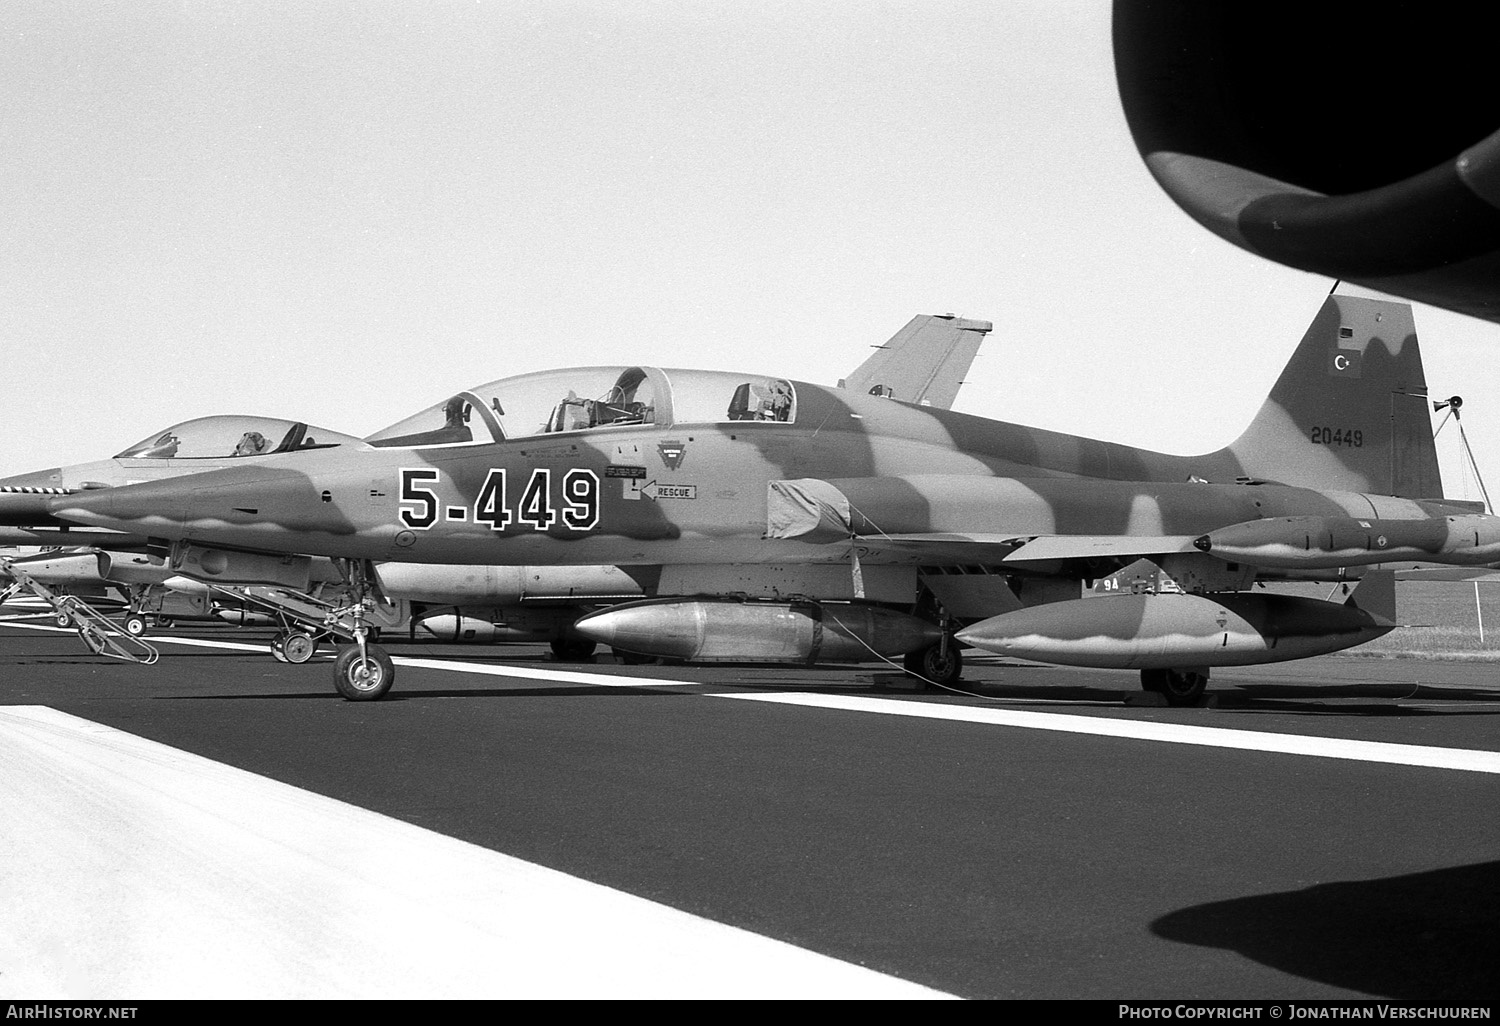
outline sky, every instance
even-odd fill
[[[833,385],[917,313],[951,313],[995,323],[955,406],[957,410],[1180,454],[1220,448],[1247,426],[1333,282],[1243,253],[1192,222],[1154,184],[1129,139],[1113,77],[1108,4],[1095,0],[793,0],[614,0],[317,0],[71,2],[11,0],[0,11],[0,254],[0,476],[104,457],[186,418],[229,413],[284,417],[363,436],[466,387],[516,373],[573,365],[636,364],[756,371]],[[1433,396],[1464,395],[1464,423],[1481,471],[1500,475],[1500,326],[1420,305],[1414,311]],[[1438,438],[1448,495],[1478,499],[1451,422]]]

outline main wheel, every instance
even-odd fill
[[[389,690],[393,683],[395,672],[394,664],[388,654],[377,645],[366,644],[366,658],[361,659],[358,645],[351,644],[341,648],[334,665],[336,690],[346,699],[352,701],[369,701],[379,699]]]
[[[307,662],[315,653],[317,646],[316,640],[309,635],[298,631],[292,631],[282,637],[282,649],[287,663],[300,664]]]
[[[133,614],[124,621],[124,628],[127,633],[136,637],[142,636],[146,632],[147,626],[145,618],[137,614]]]
[[[1159,690],[1171,706],[1186,706],[1195,704],[1201,699],[1206,687],[1207,675],[1196,671],[1169,669],[1164,672]]]
[[[960,679],[962,670],[962,658],[957,644],[950,640],[946,643],[946,655],[942,644],[934,644],[906,655],[903,661],[904,668],[908,674],[939,686],[950,686]]]
[[[616,648],[612,648],[612,653],[619,663],[626,665],[636,665],[659,664],[661,660],[657,657],[626,651]]]
[[[558,660],[570,662],[581,662],[591,658],[597,647],[595,642],[587,639],[573,638],[554,639],[550,644],[551,651]]]

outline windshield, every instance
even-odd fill
[[[349,436],[311,426],[305,423],[272,418],[237,416],[217,416],[187,421],[157,432],[117,454],[117,458],[184,459],[233,458],[333,446],[349,440]]]
[[[792,383],[784,379],[715,371],[665,371],[652,367],[595,367],[541,372],[502,379],[457,394],[364,439],[376,447],[471,444],[589,430],[680,423],[720,423],[734,421],[757,421],[788,424],[795,422],[796,396]]]

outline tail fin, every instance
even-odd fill
[[[964,378],[985,336],[994,327],[990,322],[964,319],[949,315],[917,315],[847,377],[839,382],[839,387],[864,393],[885,395],[902,401],[950,409]]]
[[[1350,296],[1328,296],[1258,414],[1241,437],[1227,448],[1250,477],[1309,487],[1366,492],[1412,498],[1441,498],[1442,488],[1429,412],[1427,388],[1410,305]]]

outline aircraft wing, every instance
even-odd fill
[[[867,480],[893,486],[894,496],[878,514],[858,507],[870,495],[850,486],[861,482],[837,483],[816,478],[772,481],[767,492],[766,537],[825,543],[849,539],[873,556],[932,563],[1025,565],[1094,558],[1105,559],[1132,558],[1198,551],[1193,543],[1199,535],[1010,533],[884,530],[880,525],[888,517],[903,518],[909,522],[922,517],[920,493],[901,486],[907,482]],[[853,502],[844,489],[849,487],[860,499]]]
[[[1441,567],[1421,567],[1395,570],[1395,579],[1399,581],[1474,583],[1500,583],[1500,569],[1487,567],[1439,566]]]
[[[991,322],[960,318],[950,315],[917,315],[847,377],[839,382],[839,387],[862,393],[883,395],[903,401],[949,410],[985,336],[993,327]]]
[[[1070,535],[1019,536],[999,534],[931,533],[888,535],[858,539],[863,543],[913,555],[921,555],[925,560],[936,563],[1004,564],[1023,568],[1028,564],[1054,563],[1065,560],[1100,558],[1114,559],[1144,557],[1183,552],[1195,552],[1192,535],[1150,536],[1109,535],[1099,536]]]

